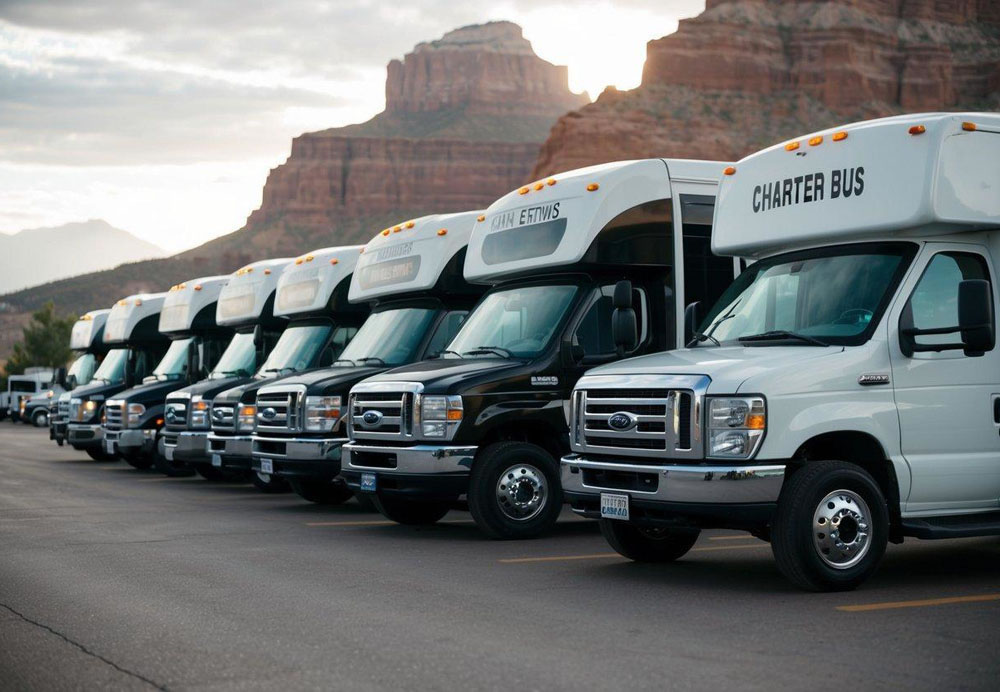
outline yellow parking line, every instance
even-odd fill
[[[756,539],[756,537],[750,534],[737,534],[733,535],[729,535],[713,536],[708,537],[708,540],[714,541],[735,540]]]
[[[617,553],[598,553],[579,555],[532,557],[498,559],[498,562],[506,564],[514,564],[544,562],[552,562],[618,558],[625,559]],[[711,552],[723,550],[740,550],[750,548],[770,548],[769,544],[763,543],[759,545],[733,545],[698,547],[694,548],[689,552]]]
[[[389,520],[359,520],[355,521],[342,521],[320,522],[305,522],[305,525],[311,527],[340,527],[363,526],[374,526],[397,525],[397,522]],[[474,522],[470,520],[443,520],[435,523],[439,524],[473,524]]]
[[[918,600],[876,603],[856,605],[838,606],[836,610],[847,612],[863,612],[905,608],[924,607],[964,603],[1000,601],[1000,594],[986,594],[982,595],[938,598]]]

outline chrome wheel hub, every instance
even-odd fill
[[[518,521],[529,520],[538,514],[545,505],[548,495],[547,483],[542,472],[531,464],[517,464],[506,469],[499,477],[496,489],[497,502],[501,510],[508,518]]]
[[[848,490],[837,490],[828,494],[819,504],[814,514],[813,523],[813,543],[819,557],[829,566],[836,569],[848,569],[862,560],[870,548],[871,542],[871,514],[868,506],[858,494]]]

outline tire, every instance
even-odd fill
[[[206,464],[201,463],[194,466],[195,472],[206,480],[216,482],[232,480],[234,475],[222,469]]]
[[[394,497],[373,496],[372,500],[377,510],[387,518],[397,523],[405,525],[428,525],[436,523],[448,513],[450,507],[447,503],[431,501],[423,501]]]
[[[153,451],[150,456],[152,463],[159,472],[169,477],[188,477],[196,474],[196,470],[180,462],[171,461],[167,460],[165,456],[160,454],[158,451]]]
[[[111,455],[100,449],[86,449],[85,452],[93,461],[115,461],[118,459],[117,455]]]
[[[31,421],[34,426],[39,428],[48,426],[48,410],[40,409],[31,414]]]
[[[700,535],[700,529],[660,528],[643,528],[621,520],[601,519],[599,523],[601,532],[605,539],[616,552],[633,561],[647,563],[664,563],[676,561],[690,551]]]
[[[374,501],[374,497],[369,493],[355,493],[354,497],[362,511],[369,512],[379,512]]]
[[[353,493],[342,479],[337,478],[329,482],[304,481],[292,480],[288,482],[292,490],[305,500],[318,504],[329,505],[341,505],[352,497]]]
[[[489,536],[496,539],[521,539],[539,536],[554,527],[562,508],[562,495],[558,462],[542,447],[529,443],[506,441],[492,444],[483,449],[474,462],[468,493],[469,509],[477,525]]]
[[[807,463],[787,480],[780,494],[771,535],[771,545],[778,568],[787,579],[800,588],[811,591],[843,591],[855,589],[875,571],[886,549],[889,529],[889,513],[883,493],[871,475],[860,466],[842,461],[817,461]]]
[[[138,470],[149,470],[154,464],[154,459],[150,456],[139,453],[120,456],[121,458],[132,467]]]
[[[246,478],[259,490],[265,493],[272,494],[284,493],[288,492],[292,489],[286,480],[272,474],[263,474],[252,471],[249,471]]]

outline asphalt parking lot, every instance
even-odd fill
[[[1000,538],[892,545],[880,572],[860,591],[843,594],[800,594],[780,578],[766,543],[734,532],[707,532],[685,560],[670,566],[634,565],[612,554],[593,524],[566,513],[554,535],[525,543],[484,540],[461,512],[428,529],[396,526],[354,504],[332,508],[309,505],[294,495],[266,496],[246,485],[166,478],[117,463],[100,463],[48,441],[46,431],[3,423],[0,427],[0,689],[196,689],[283,688],[386,689],[705,689],[785,687],[791,689],[996,689],[1000,666]]]

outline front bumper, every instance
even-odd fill
[[[252,439],[250,435],[219,435],[212,432],[207,434],[207,447],[206,451],[213,466],[233,470],[249,471],[251,467],[252,447]],[[215,462],[217,456],[219,464]]]
[[[207,452],[207,440],[209,433],[205,431],[175,431],[167,430],[163,432],[164,452],[165,457],[171,461],[179,461],[197,463],[208,463],[210,458]]]
[[[593,461],[574,454],[562,458],[561,479],[564,495],[577,513],[592,517],[600,517],[600,497],[602,493],[628,494],[633,523],[661,524],[683,519],[706,526],[739,527],[767,522],[773,512],[783,485],[786,463],[750,464],[636,464],[627,460]]]
[[[426,499],[453,499],[467,492],[469,475],[478,447],[472,446],[449,446],[420,444],[406,447],[391,447],[351,441],[343,446],[341,475],[352,490],[361,491],[361,478],[363,473],[376,475],[379,493]]]
[[[125,429],[115,431],[104,429],[105,448],[109,452],[113,451],[109,445],[113,445],[114,451],[127,454],[138,453],[150,454],[157,448],[157,431],[153,429]]]
[[[266,460],[271,462],[273,474],[281,477],[307,480],[331,480],[339,474],[341,469],[342,447],[347,442],[347,438],[291,438],[256,436],[252,436],[252,456],[251,467],[253,471],[262,472],[261,461]]]
[[[67,423],[66,436],[67,440],[72,447],[79,450],[102,448],[104,438],[102,425],[97,424]]]
[[[67,438],[68,428],[68,422],[61,420],[53,420],[50,414],[49,439],[61,442]]]

